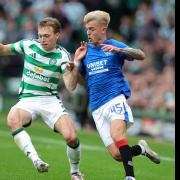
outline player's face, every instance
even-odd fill
[[[48,26],[46,27],[39,27],[38,30],[38,34],[41,45],[44,50],[49,51],[53,50],[56,46],[57,41],[59,37],[60,33],[54,33],[53,28]]]
[[[91,21],[90,21],[87,23],[85,25],[87,32],[88,39],[90,43],[92,43],[96,46],[101,45],[99,44],[103,43],[106,38],[106,32],[107,28],[99,24],[97,21],[93,20]]]

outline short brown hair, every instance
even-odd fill
[[[48,26],[53,28],[54,32],[55,33],[56,33],[60,32],[61,28],[61,24],[58,20],[58,19],[50,17],[45,17],[47,18],[42,19],[39,23],[38,27],[47,27]]]

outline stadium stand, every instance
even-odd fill
[[[87,40],[85,34],[82,24],[84,14],[88,11],[98,9],[105,10],[111,14],[112,20],[110,26],[109,36],[126,42],[133,47],[138,47],[143,49],[147,56],[147,60],[143,62],[127,63],[124,70],[132,88],[132,96],[129,100],[130,105],[134,108],[136,117],[141,117],[143,112],[147,112],[144,116],[148,115],[158,119],[164,119],[168,121],[174,121],[175,107],[175,0],[90,0],[43,0],[43,4],[41,0],[0,0],[0,42],[5,44],[17,41],[23,38],[37,38],[37,30],[36,25],[42,17],[51,16],[58,18],[62,24],[62,34],[59,42],[72,53],[72,54],[79,45],[81,40]],[[6,87],[6,80],[15,77],[20,77],[22,71],[23,61],[21,57],[14,56],[12,57],[0,57],[0,75],[1,79],[0,84],[1,102],[3,96],[7,96],[4,92]],[[85,101],[86,107],[86,113],[82,110],[73,109],[76,106],[68,107],[76,112],[75,116],[81,112],[83,113],[80,119],[87,118],[87,123],[82,126],[86,127],[89,123],[93,126],[91,119],[88,115],[88,106]],[[59,90],[65,94],[65,100],[76,98],[76,93],[69,98],[61,83]],[[85,93],[81,90],[82,97],[87,98]],[[79,121],[82,124],[82,120]]]

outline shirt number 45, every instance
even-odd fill
[[[123,111],[123,103],[119,103],[114,105],[111,107],[111,113],[121,114]]]

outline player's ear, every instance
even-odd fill
[[[58,40],[60,36],[60,32],[56,33],[57,40]]]
[[[103,33],[106,33],[107,31],[107,27],[105,26],[102,27]]]

